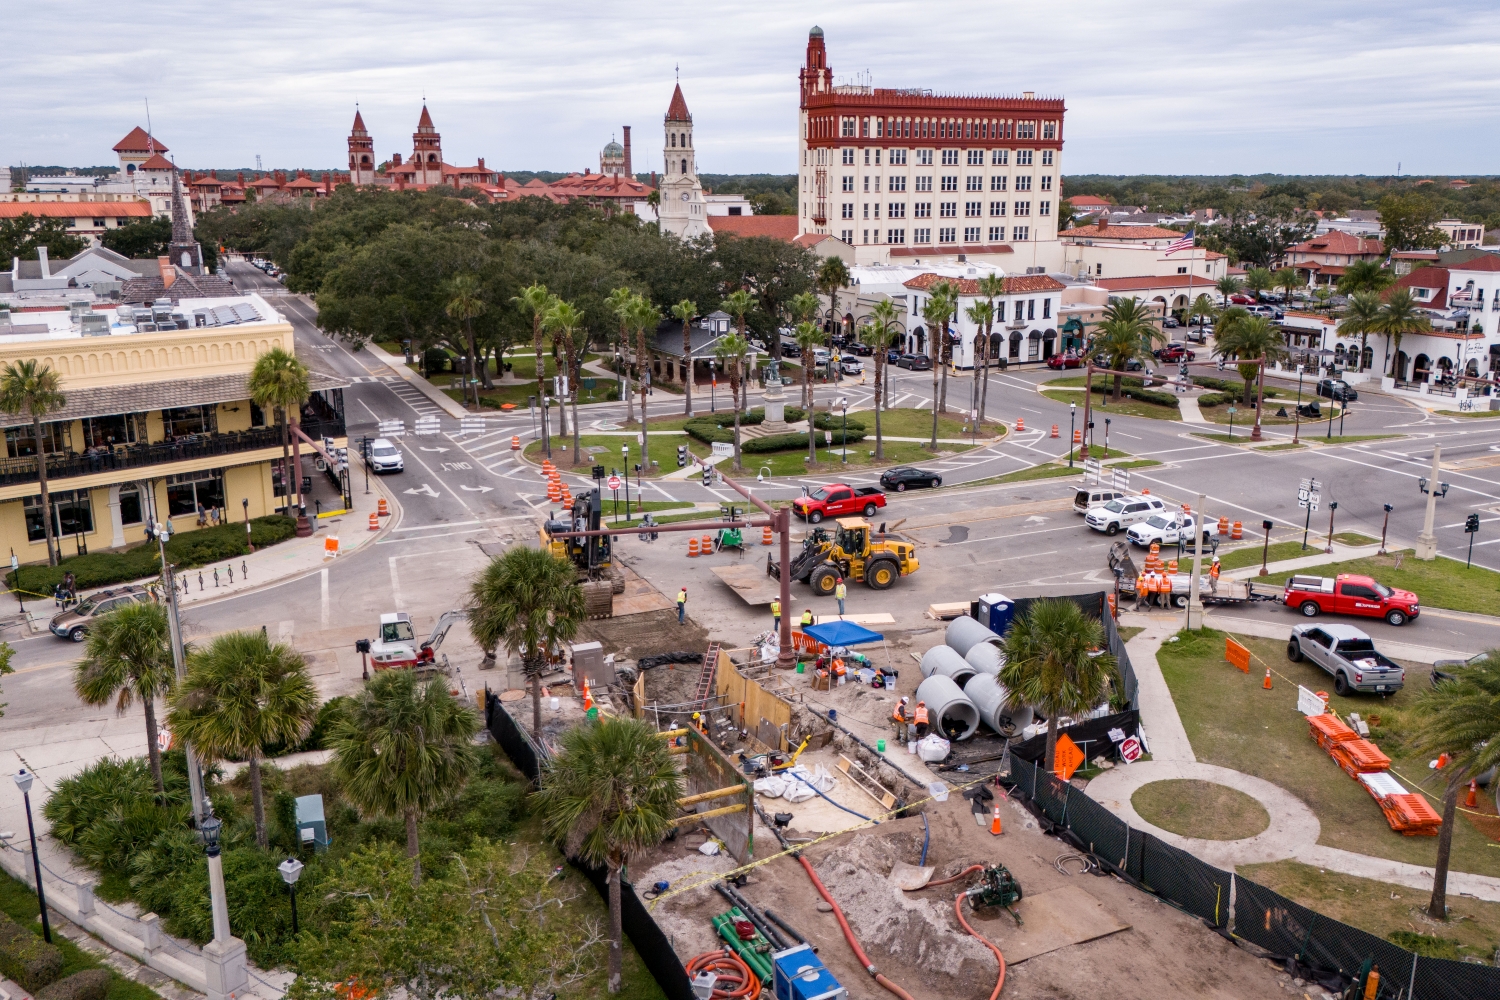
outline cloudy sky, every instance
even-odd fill
[[[258,154],[268,168],[341,166],[356,100],[382,157],[408,153],[424,93],[452,164],[472,164],[478,156],[500,169],[597,169],[598,150],[625,124],[634,126],[634,169],[661,168],[660,119],[670,98],[676,65],[696,124],[700,171],[791,173],[795,168],[796,77],[811,24],[825,28],[832,71],[842,82],[866,73],[876,86],[929,87],[942,92],[1062,94],[1067,102],[1066,173],[1394,173],[1466,174],[1496,172],[1500,127],[1500,4],[1448,0],[1427,8],[1379,0],[1227,0],[1045,3],[876,0],[839,4],[660,0],[652,4],[344,0],[193,3],[161,0],[155,4],[18,4],[7,16],[0,154],[5,163],[89,165],[115,162],[110,147],[150,112],[155,133],[186,168],[253,166]]]

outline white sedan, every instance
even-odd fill
[[[1180,536],[1185,543],[1191,543],[1194,531],[1194,519],[1189,515],[1179,512],[1158,514],[1131,526],[1127,532],[1128,539],[1133,543],[1142,547],[1149,547],[1154,541],[1162,546],[1177,545]],[[1202,533],[1204,545],[1208,544],[1212,533],[1205,527]]]

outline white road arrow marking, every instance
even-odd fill
[[[461,484],[460,489],[473,492],[480,492],[482,493],[492,491],[493,487],[483,486],[473,487]]]
[[[419,450],[426,452],[444,453],[451,449],[444,447],[436,447],[430,448],[421,446]]]
[[[1049,520],[1047,517],[1037,515],[1029,516],[1024,523],[1044,523]]]
[[[430,485],[424,483],[421,488],[408,489],[404,491],[407,495],[425,495],[436,499],[439,495]]]

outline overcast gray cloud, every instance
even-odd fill
[[[677,67],[697,126],[700,170],[711,172],[793,172],[798,70],[811,24],[824,27],[833,71],[842,80],[867,71],[877,86],[922,86],[945,92],[1062,94],[1067,100],[1065,170],[1069,173],[1393,173],[1495,173],[1500,88],[1500,9],[1492,3],[1281,2],[964,3],[951,0],[881,0],[823,5],[767,0],[752,4],[668,0],[648,5],[362,0],[159,3],[150,5],[19,4],[6,14],[10,42],[0,54],[7,82],[0,140],[4,163],[111,164],[111,146],[151,110],[155,133],[187,168],[265,166],[323,168],[345,163],[345,139],[357,100],[381,156],[408,152],[424,93],[451,163],[470,164],[479,156],[500,169],[576,170],[597,166],[598,149],[625,124],[633,125],[636,170],[660,168],[660,123]]]

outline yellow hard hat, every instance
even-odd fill
[[[696,720],[700,718],[700,713],[697,712],[693,713],[693,714],[692,718]]]

